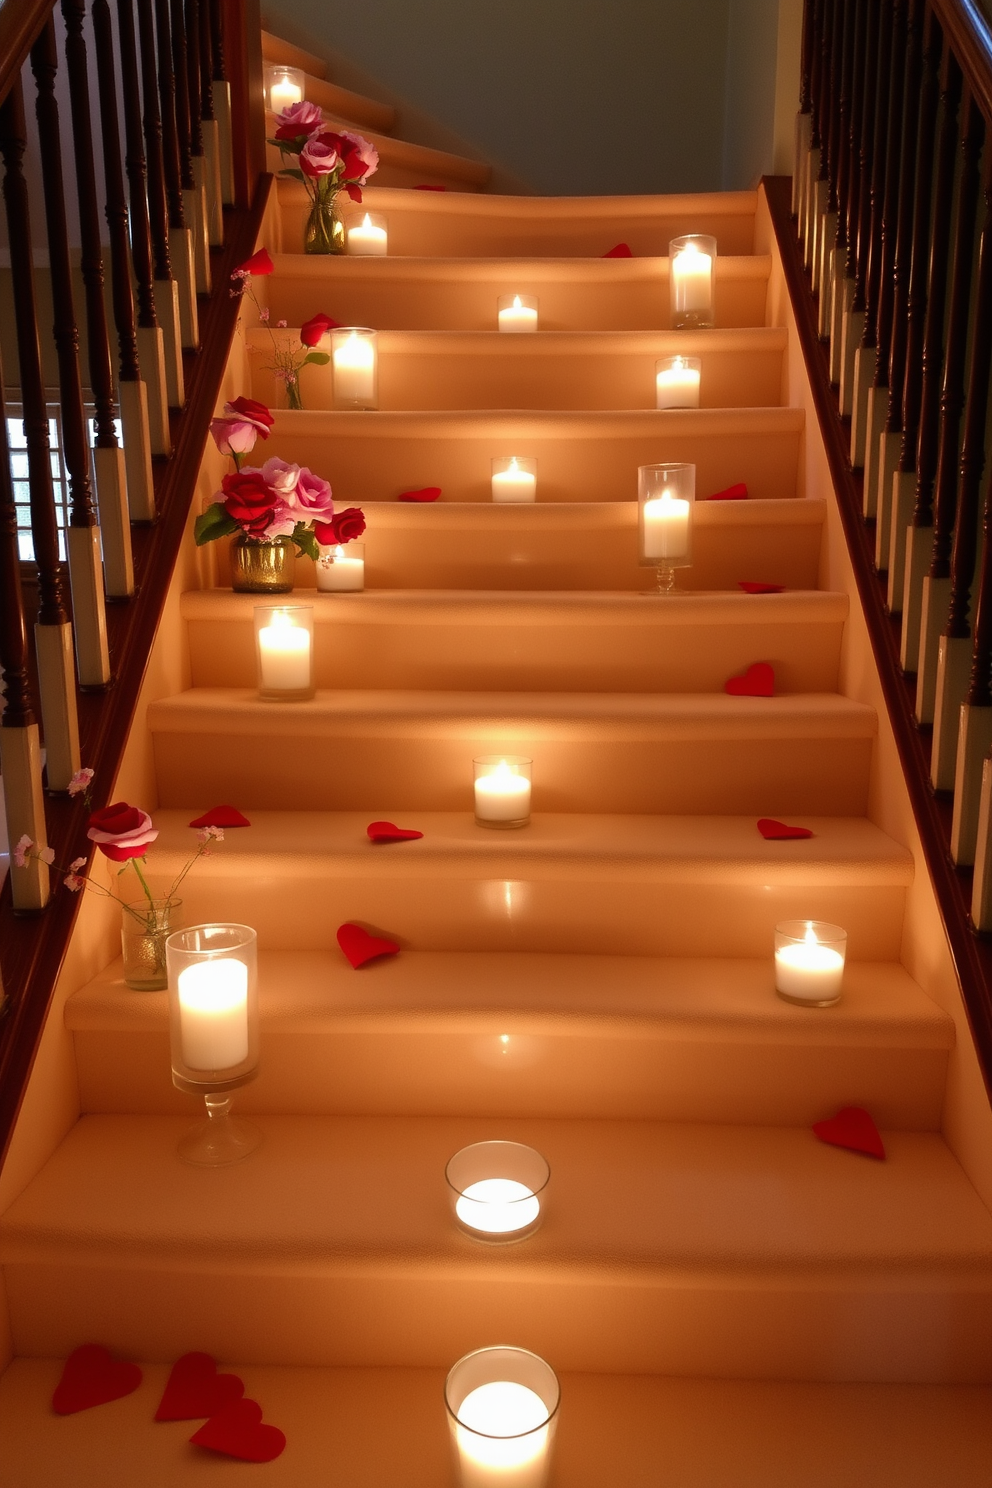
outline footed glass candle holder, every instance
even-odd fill
[[[501,1346],[478,1350],[463,1357],[451,1368],[445,1383],[445,1402],[459,1488],[543,1488],[548,1480],[560,1399],[560,1386],[552,1368],[538,1356],[523,1349]]]
[[[714,281],[717,246],[716,239],[709,235],[694,234],[675,238],[669,243],[671,320],[674,328],[709,328],[715,324],[714,299]]]
[[[538,328],[538,299],[531,295],[509,294],[498,297],[498,327],[501,332],[517,333],[522,332],[536,332]]]
[[[680,463],[639,467],[638,473],[640,564],[654,566],[657,572],[657,586],[654,593],[669,594],[674,590],[676,569],[691,566],[692,519],[695,488],[695,465]]]
[[[347,251],[350,256],[386,256],[388,248],[388,235],[385,217],[366,212],[360,219],[356,219],[347,229]]]
[[[659,360],[656,364],[656,405],[659,410],[669,409],[698,408],[700,399],[701,362],[699,358],[676,356]]]
[[[491,1244],[507,1244],[527,1238],[539,1227],[542,1216],[542,1198],[550,1176],[548,1162],[536,1150],[515,1142],[489,1141],[463,1148],[451,1158],[445,1170],[455,1218],[460,1228],[474,1239]]]
[[[492,463],[491,489],[493,502],[507,504],[533,503],[536,499],[537,459],[513,456],[493,458]]]
[[[182,1091],[204,1095],[208,1118],[185,1134],[178,1146],[179,1157],[195,1166],[218,1167],[238,1162],[257,1148],[262,1138],[256,1126],[230,1116],[230,1092],[255,1079],[259,1054],[256,932],[248,926],[233,924],[201,925],[173,933],[166,942],[173,1083]]]
[[[378,404],[377,333],[372,329],[360,327],[343,327],[330,330],[334,401],[334,407],[340,409],[376,409]]]
[[[532,760],[528,757],[491,755],[477,758],[473,761],[475,780],[474,784],[475,820],[477,825],[495,828],[510,829],[524,827],[529,824],[530,817]]]
[[[314,697],[313,668],[313,606],[258,606],[254,612],[259,690],[260,699],[278,701],[301,701]]]
[[[302,70],[287,66],[277,65],[265,69],[265,84],[266,106],[269,111],[277,113],[305,100],[305,75]]]
[[[358,592],[364,589],[365,562],[364,558],[365,544],[360,541],[351,541],[344,545],[320,546],[316,568],[317,588],[319,592]]]
[[[778,995],[786,1001],[810,1007],[828,1007],[840,1000],[847,947],[847,931],[832,923],[809,920],[789,920],[777,925],[775,931],[775,984]]]

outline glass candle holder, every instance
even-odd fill
[[[200,925],[171,934],[166,942],[173,1083],[181,1090],[204,1095],[208,1118],[185,1134],[178,1145],[179,1156],[197,1166],[226,1166],[248,1156],[261,1142],[261,1134],[252,1124],[230,1117],[230,1092],[255,1078],[258,1064],[257,937],[252,927],[235,924]]]
[[[536,332],[538,327],[538,299],[530,295],[508,294],[498,297],[498,327],[501,332]]]
[[[539,1226],[542,1216],[541,1198],[550,1177],[550,1169],[544,1157],[533,1149],[515,1142],[487,1141],[463,1148],[450,1159],[445,1171],[456,1222],[462,1230],[474,1239],[491,1244],[511,1243],[530,1237]]]
[[[695,485],[695,467],[692,463],[641,466],[638,471],[640,563],[657,569],[657,593],[667,594],[673,591],[676,569],[691,566],[691,543]]]
[[[346,238],[348,254],[362,256],[386,256],[388,247],[388,233],[384,216],[367,213],[349,225]]]
[[[473,762],[474,778],[475,822],[481,826],[506,829],[528,826],[530,816],[532,759],[520,756],[491,755],[476,758]]]
[[[658,409],[699,408],[700,393],[701,362],[699,358],[677,356],[656,361],[656,405]]]
[[[313,668],[313,607],[309,605],[255,607],[254,613],[259,690],[259,698],[276,701],[300,701],[314,697]]]
[[[789,1002],[812,1007],[827,1007],[840,1000],[847,947],[847,931],[832,923],[809,920],[789,920],[777,925],[775,931],[775,984],[778,995]]]
[[[446,1378],[444,1396],[459,1488],[544,1488],[549,1473],[560,1398],[560,1386],[552,1368],[538,1356],[523,1349],[501,1346],[478,1350],[459,1359]]]
[[[710,235],[693,235],[680,236],[669,242],[671,324],[676,328],[705,328],[714,326],[714,278],[717,249],[716,239]]]
[[[512,456],[493,458],[491,476],[492,501],[496,503],[533,503],[536,499],[537,459]]]
[[[365,562],[364,558],[365,544],[360,541],[352,541],[344,545],[320,546],[316,569],[317,590],[321,592],[358,592],[364,589]]]
[[[265,70],[265,85],[266,105],[268,110],[276,113],[303,101],[305,96],[305,75],[302,70],[287,66],[277,65],[269,67]]]
[[[334,407],[342,409],[374,409],[378,407],[377,334],[375,330],[361,327],[341,327],[330,331],[334,397]]]

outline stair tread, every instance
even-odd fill
[[[322,76],[311,75],[308,67],[305,88],[306,100],[318,104],[326,114],[340,118],[353,127],[372,128],[389,135],[396,125],[396,111],[393,107],[341,86]]]
[[[273,410],[276,422],[269,437],[281,435],[294,437],[320,433],[338,438],[359,434],[367,436],[373,432],[377,440],[408,437],[412,433],[423,433],[436,441],[451,437],[542,437],[571,440],[642,434],[670,438],[687,433],[705,440],[723,435],[800,433],[806,425],[802,408],[784,407],[731,408],[678,410],[637,409],[599,410],[532,410],[528,409],[474,410]]]
[[[487,282],[497,277],[518,284],[521,292],[528,292],[527,279],[550,284],[568,283],[582,286],[646,281],[659,289],[659,305],[667,299],[668,256],[646,255],[628,258],[578,258],[566,255],[533,257],[443,257],[388,254],[383,256],[345,255],[332,258],[285,252],[272,254],[276,279],[268,291],[277,295],[279,280],[302,279],[331,290],[341,283],[369,278],[375,285],[392,282]],[[770,254],[727,254],[716,259],[715,273],[717,280],[767,282],[771,268]],[[682,337],[712,335],[711,331],[680,331]]]
[[[362,134],[377,150],[381,167],[388,166],[405,170],[418,171],[430,176],[441,176],[457,181],[470,188],[478,188],[487,184],[492,174],[492,167],[485,162],[433,147],[419,144],[363,127]],[[267,111],[265,117],[267,138],[273,138],[278,125],[276,115]],[[275,169],[279,169],[279,154],[273,146],[268,146],[269,151],[275,158]],[[327,124],[332,126],[336,123],[347,124],[347,120],[327,119]],[[305,188],[300,185],[300,192],[305,194]],[[381,190],[397,189],[385,187]]]
[[[285,40],[264,27],[261,33],[262,57],[266,63],[292,66],[305,72],[316,78],[326,78],[327,65],[323,59],[305,49]]]
[[[489,532],[519,525],[524,532],[542,528],[586,531],[637,527],[636,502],[599,502],[537,501],[533,503],[507,504],[439,499],[431,503],[406,503],[395,501],[363,501],[363,509],[370,527],[393,529],[428,525],[435,530],[465,530]],[[693,514],[694,527],[727,528],[739,527],[823,526],[827,506],[822,498],[798,497],[786,500],[750,498],[742,501],[696,501]]]
[[[377,332],[379,355],[454,356],[531,359],[568,356],[595,357],[641,355],[700,355],[704,353],[738,353],[748,355],[784,352],[788,344],[786,330],[774,327],[720,328],[698,331],[672,330],[601,331],[556,329],[521,335],[505,334],[494,327],[490,330],[381,330]],[[269,330],[257,327],[248,333],[249,345],[269,345]],[[294,342],[299,336],[300,326],[285,327],[285,335]]]

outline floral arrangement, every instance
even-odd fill
[[[272,362],[265,367],[286,385],[289,408],[296,410],[302,409],[299,379],[302,368],[309,364],[326,365],[330,359],[328,353],[316,350],[326,332],[337,327],[341,323],[322,312],[315,315],[300,328],[300,349],[293,348],[288,339],[276,337],[271,327],[269,309],[260,305],[252,286],[253,277],[270,275],[274,270],[274,264],[266,249],[262,248],[245,263],[232,273],[232,295],[247,297],[255,306],[260,324],[267,330],[272,344]],[[281,320],[277,322],[277,329],[285,328],[288,322]]]
[[[317,105],[303,101],[283,110],[277,116],[276,134],[268,142],[279,150],[284,160],[296,158],[298,165],[284,165],[279,174],[302,181],[311,199],[311,208],[304,236],[304,250],[309,253],[339,253],[344,251],[343,226],[337,217],[335,203],[338,192],[343,190],[354,202],[362,202],[362,187],[379,166],[376,147],[362,136],[351,132],[325,129],[321,110]]]

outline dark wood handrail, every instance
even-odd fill
[[[992,24],[975,0],[931,0],[932,8],[938,17],[946,39],[955,55],[964,75],[965,82],[985,119],[992,122]]]
[[[7,0],[0,10],[0,104],[6,98],[54,8],[53,0]]]

